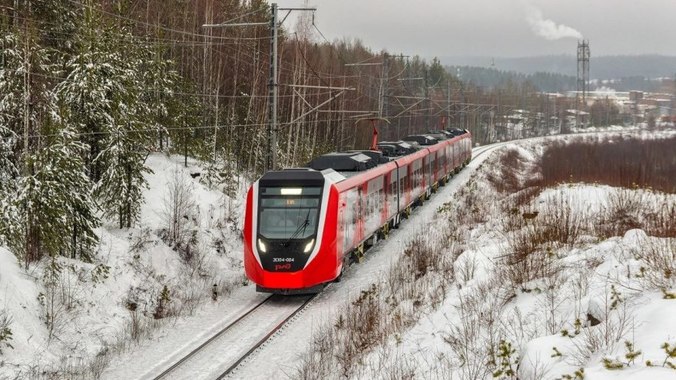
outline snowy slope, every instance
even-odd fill
[[[0,246],[0,313],[4,312],[11,317],[12,348],[4,348],[0,357],[0,378],[35,376],[38,372],[59,373],[61,377],[80,376],[87,378],[96,377],[118,353],[133,349],[138,341],[141,345],[180,322],[174,315],[188,316],[203,307],[218,308],[221,304],[212,305],[210,298],[213,283],[224,294],[245,284],[242,272],[241,247],[238,230],[245,184],[236,199],[230,199],[200,183],[200,177],[193,178],[190,174],[202,172],[195,161],[190,160],[188,168],[183,168],[183,157],[151,154],[145,164],[154,172],[145,176],[150,186],[144,192],[145,201],[140,220],[133,229],[118,229],[115,221],[104,221],[104,225],[96,231],[101,241],[92,264],[60,257],[55,261],[60,270],[58,281],[50,288],[43,279],[50,264],[48,259],[24,271],[10,252]],[[195,204],[190,211],[190,227],[198,241],[196,254],[191,262],[187,262],[162,239],[168,227],[166,216],[168,185],[176,177],[186,182]],[[169,299],[165,313],[170,317],[159,321],[153,318],[164,285],[169,291]],[[52,338],[45,322],[48,311],[54,318]],[[52,295],[55,307],[50,309]]]
[[[390,338],[385,345],[373,348],[353,373],[357,378],[379,378],[410,373],[417,378],[472,378],[467,366],[460,370],[458,353],[448,343],[468,319],[477,321],[478,330],[468,347],[480,354],[489,340],[506,339],[516,349],[510,360],[520,362],[518,373],[522,379],[554,379],[584,368],[586,379],[675,378],[676,371],[661,367],[665,357],[662,343],[676,345],[675,301],[663,298],[665,294],[635,276],[645,264],[637,255],[647,244],[662,245],[665,239],[649,237],[641,230],[628,231],[624,236],[601,239],[592,235],[582,235],[574,246],[555,247],[556,265],[560,270],[555,279],[528,281],[515,290],[501,286],[500,262],[507,246],[505,222],[489,215],[500,210],[486,180],[486,172],[495,172],[495,161],[489,159],[500,145],[517,149],[527,161],[541,153],[540,142],[519,145],[505,144],[474,149],[475,160],[389,236],[370,250],[364,263],[351,267],[340,283],[331,284],[290,324],[237,369],[232,378],[255,379],[294,377],[310,351],[317,332],[328,327],[361,291],[384,279],[411,239],[445,229],[445,206],[462,201],[468,187],[483,203],[478,207],[490,216],[479,224],[458,228],[461,252],[454,265],[456,278],[439,307],[425,307],[422,318],[400,336]],[[45,290],[41,281],[45,263],[25,273],[10,253],[0,248],[0,307],[12,314],[13,349],[5,348],[0,359],[0,378],[35,374],[38,368],[63,372],[86,373],[109,379],[146,378],[205,339],[261,298],[243,277],[239,231],[244,185],[236,199],[229,199],[209,189],[188,174],[202,172],[194,161],[183,169],[181,157],[156,154],[147,159],[154,172],[146,177],[150,185],[139,225],[132,229],[117,229],[113,220],[97,231],[102,241],[94,264],[85,264],[61,260],[73,287],[74,309],[63,311],[57,339],[49,340],[38,295]],[[177,171],[188,183],[197,205],[191,215],[202,254],[196,263],[188,264],[161,239],[166,228],[165,204],[167,186]],[[550,204],[564,201],[580,216],[602,211],[616,190],[608,186],[564,185],[546,190],[531,202],[531,209],[546,212]],[[587,359],[582,349],[601,329],[588,327],[587,313],[605,317],[607,332],[622,322],[621,336]],[[171,289],[171,307],[182,315],[158,321],[144,317],[138,342],[130,344],[130,330],[136,317],[154,313],[162,286]],[[630,340],[641,353],[626,369],[611,372],[602,367],[601,359],[627,361],[624,340]],[[213,303],[208,299],[213,282],[230,294]],[[485,313],[472,315],[459,309],[473,299]],[[487,312],[501,321],[494,330],[486,329]],[[662,202],[662,195],[644,191],[636,197]],[[108,266],[107,276],[97,272],[97,265]],[[475,371],[486,370],[485,362],[477,362]],[[136,313],[129,310],[130,301],[137,305]],[[194,369],[194,378],[200,378],[200,368]],[[610,310],[614,298],[622,300]],[[647,359],[657,367],[646,367]]]

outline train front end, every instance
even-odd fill
[[[340,272],[342,259],[337,256],[336,244],[337,190],[320,172],[309,169],[289,169],[268,172],[251,186],[248,193],[243,234],[244,238],[244,264],[247,277],[257,285],[257,291],[284,294],[294,294],[315,293],[321,290],[323,284],[334,280]]]

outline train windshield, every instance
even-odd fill
[[[319,209],[322,187],[299,187],[295,188],[273,187],[261,187],[260,194],[258,222],[259,235],[269,239],[305,239],[316,234],[319,216]]]

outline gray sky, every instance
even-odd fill
[[[360,39],[375,51],[385,49],[394,54],[420,55],[425,57],[440,56],[478,56],[513,57],[554,54],[576,54],[576,38],[581,35],[590,40],[591,55],[642,54],[655,54],[676,55],[676,0],[309,0],[307,5],[317,7],[316,24],[330,41],[344,37]],[[276,0],[280,7],[304,6],[304,0]],[[289,17],[284,26],[293,28],[296,19]]]

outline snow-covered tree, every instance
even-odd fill
[[[4,126],[0,115],[0,210],[5,210],[0,213],[0,244],[2,244],[6,238],[9,226],[13,219],[9,212],[11,195],[15,193],[18,173],[13,155],[13,146],[16,140],[16,135],[10,130]]]
[[[116,122],[124,116],[120,111],[126,109],[127,105],[122,103],[134,99],[133,94],[128,94],[130,84],[129,73],[125,69],[124,57],[114,47],[114,37],[111,30],[104,30],[101,20],[91,8],[87,8],[79,37],[76,41],[77,49],[65,66],[67,78],[57,85],[55,90],[61,105],[68,110],[67,123],[76,127],[83,137],[83,141],[89,145],[90,151],[85,155],[90,178],[97,183],[104,169],[100,160],[95,160],[103,149],[103,142],[105,135],[115,128]]]
[[[51,97],[49,91],[47,79],[53,74],[54,67],[49,61],[50,51],[41,47],[38,43],[34,31],[29,30],[21,33],[16,30],[8,30],[5,35],[0,36],[0,45],[2,49],[0,53],[0,98],[0,125],[17,135],[18,139],[12,141],[11,147],[15,154],[16,165],[21,171],[26,171],[27,167],[19,162],[18,156],[36,149],[38,141],[35,137],[39,132],[44,120],[49,117]]]
[[[39,260],[44,255],[60,255],[76,256],[89,261],[91,252],[97,241],[94,230],[99,224],[94,212],[95,206],[91,197],[92,185],[85,173],[85,167],[81,155],[86,146],[79,141],[71,129],[62,129],[47,141],[45,147],[25,157],[33,171],[19,179],[15,196],[9,205],[9,214],[12,218],[7,236],[10,247],[28,263]]]
[[[66,66],[67,79],[56,87],[61,106],[68,108],[68,123],[77,127],[90,147],[87,157],[90,178],[96,183],[95,194],[106,217],[117,217],[120,227],[130,227],[137,218],[143,201],[142,190],[147,184],[142,174],[149,172],[144,163],[157,131],[160,127],[157,121],[158,117],[167,115],[162,108],[160,99],[148,95],[153,90],[152,84],[157,82],[158,93],[166,93],[171,76],[163,77],[161,72],[166,71],[163,65],[154,64],[153,54],[144,42],[135,37],[123,26],[115,24],[107,25],[92,6],[86,10],[80,38],[76,42],[78,49]],[[150,69],[158,71],[149,74]]]
[[[95,188],[95,193],[106,216],[112,217],[117,216],[120,228],[131,227],[138,218],[143,198],[142,190],[148,186],[143,174],[152,172],[143,164],[148,153],[144,152],[144,147],[137,142],[128,126],[120,125],[106,137],[104,149],[95,160],[105,163],[106,168]]]
[[[31,213],[41,211],[33,207],[18,207],[17,198],[27,184],[32,183],[26,178],[35,174],[35,159],[40,147],[40,134],[44,126],[54,115],[54,100],[49,89],[49,80],[53,75],[54,66],[50,62],[51,51],[40,46],[36,30],[28,27],[21,30],[4,25],[0,39],[0,95],[0,165],[0,204],[2,211],[0,218],[0,233],[18,256],[25,257],[26,262],[37,260],[41,257],[42,236],[33,228],[43,216]]]
[[[82,158],[84,153],[88,148],[85,143],[80,142],[76,133],[72,128],[67,128],[58,132],[57,137],[53,144],[46,148],[43,153],[54,176],[54,180],[60,182],[59,186],[54,189],[60,192],[56,196],[62,197],[65,206],[62,211],[66,221],[65,230],[71,232],[67,235],[63,234],[63,239],[60,243],[59,253],[74,258],[79,258],[86,261],[90,261],[92,252],[99,239],[93,230],[100,225],[96,212],[96,206],[92,197],[94,186],[86,173],[86,167]]]

